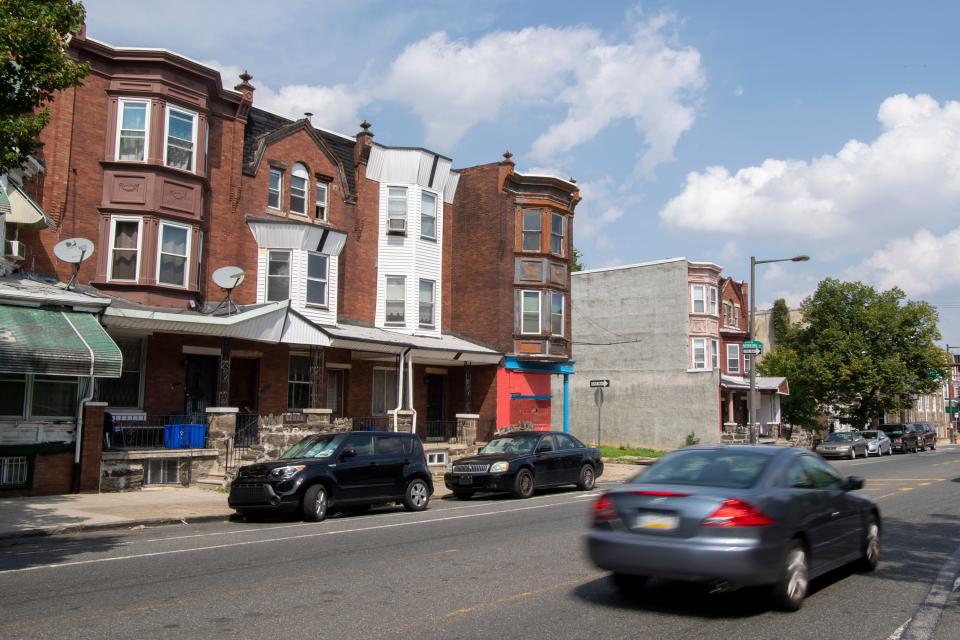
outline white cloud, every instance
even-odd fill
[[[681,228],[776,237],[787,234],[807,238],[833,239],[868,238],[874,233],[900,233],[916,228],[918,215],[931,223],[955,218],[960,204],[960,102],[949,101],[940,104],[928,95],[908,96],[900,94],[884,100],[877,115],[883,130],[870,144],[851,139],[838,153],[806,161],[774,159],[730,173],[725,167],[708,167],[703,173],[689,173],[683,192],[669,201],[660,214],[665,223]]]
[[[960,281],[960,236],[960,227],[944,235],[935,235],[926,229],[919,230],[911,237],[894,239],[848,272],[848,276],[872,282],[884,290],[897,286],[912,296],[924,295],[953,287]]]

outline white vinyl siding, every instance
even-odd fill
[[[727,344],[727,369],[728,373],[740,373],[740,344]]]
[[[698,370],[706,370],[706,360],[707,340],[704,338],[694,338],[692,341],[692,368]]]
[[[116,159],[120,161],[126,161],[145,162],[148,156],[149,147],[150,101],[144,100],[120,99],[118,103],[116,150]]]
[[[291,307],[315,323],[332,325],[336,323],[337,311],[338,261],[336,257],[299,250],[277,249],[260,249],[258,256],[257,301],[267,302],[267,285],[268,255],[279,251],[290,254],[289,273],[289,296]],[[308,304],[308,292],[311,255],[318,256],[323,255],[327,260],[326,305]],[[317,267],[316,258],[314,258],[314,274]],[[318,290],[314,284],[313,291]]]
[[[164,165],[190,172],[195,172],[196,154],[197,126],[198,114],[168,105],[167,110],[164,152]]]

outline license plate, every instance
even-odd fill
[[[464,485],[473,485],[473,476],[462,476],[457,479],[457,484]]]
[[[660,513],[642,512],[637,515],[635,522],[635,528],[666,531],[677,529],[679,523],[679,519],[678,515]]]

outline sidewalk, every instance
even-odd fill
[[[74,494],[0,499],[0,540],[36,535],[48,535],[86,530],[224,520],[234,512],[227,506],[227,495],[221,492],[195,488],[163,487],[131,492],[92,494]],[[643,466],[623,464],[606,464],[604,473],[599,479],[600,483],[621,482],[633,476]],[[443,484],[442,477],[434,477],[434,499],[439,499],[451,493]]]

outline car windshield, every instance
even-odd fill
[[[327,435],[317,435],[307,437],[295,444],[280,455],[280,459],[309,458],[321,458],[331,456],[336,449],[346,436],[343,434],[331,434]]]
[[[763,453],[722,450],[692,450],[679,452],[666,456],[633,479],[632,483],[657,484],[672,484],[746,489],[754,485],[773,456]]]
[[[533,434],[523,435],[523,436],[495,438],[486,445],[480,450],[480,454],[522,454],[532,452],[534,447],[540,436]]]
[[[860,433],[862,437],[869,440],[876,439],[878,436],[878,432],[874,431],[864,431]]]
[[[903,431],[903,425],[883,425],[879,428],[888,435],[892,437],[901,435]]]
[[[853,439],[853,433],[832,433],[826,438],[826,442],[844,442],[849,441]]]

